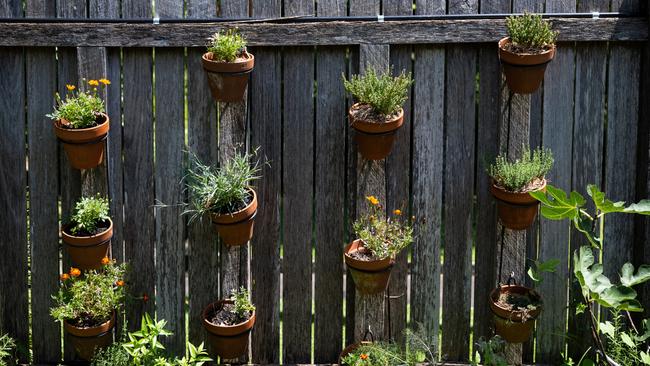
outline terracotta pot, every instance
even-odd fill
[[[54,130],[57,137],[62,142],[64,149],[72,167],[76,169],[89,169],[94,168],[101,164],[103,159],[105,144],[105,139],[109,130],[110,121],[108,115],[101,113],[105,120],[105,122],[97,126],[83,129],[70,129],[62,127],[62,121],[53,121]]]
[[[66,226],[61,232],[63,241],[72,260],[80,269],[99,269],[102,265],[101,260],[108,255],[111,239],[113,235],[113,222],[109,217],[109,228],[98,234],[90,236],[74,236],[66,232],[70,226]]]
[[[490,191],[497,200],[497,208],[499,217],[503,225],[507,228],[513,230],[524,230],[531,226],[538,212],[539,202],[527,192],[520,193],[508,191],[495,185],[493,181],[490,187]],[[536,191],[546,191],[546,180],[544,180],[541,188]]]
[[[499,41],[499,56],[503,69],[508,87],[513,93],[528,94],[535,92],[539,87],[543,79],[547,64],[554,58],[556,48],[554,44],[550,49],[539,54],[519,54],[511,52],[505,49],[505,45],[510,42],[510,37],[505,37]]]
[[[502,285],[490,292],[490,297],[489,302],[491,310],[494,316],[496,333],[510,343],[523,343],[529,339],[533,329],[536,319],[541,314],[542,308],[542,303],[541,296],[533,289],[517,285]],[[516,311],[505,309],[498,304],[498,300],[501,293],[514,293],[528,296],[540,302],[536,309],[529,312],[526,317],[526,321],[522,321],[524,318],[524,311]]]
[[[202,64],[207,76],[209,85],[213,98],[219,102],[238,102],[242,100],[248,83],[249,73],[254,69],[254,55],[245,52],[244,59],[231,62],[212,61],[212,53],[208,52],[202,55]]]
[[[224,304],[232,304],[233,300],[220,300],[207,306],[202,313],[203,325],[208,333],[208,343],[210,351],[224,359],[235,359],[245,354],[247,349],[249,334],[253,327],[256,319],[256,315],[255,310],[247,321],[231,326],[222,326],[211,323],[208,318],[213,309],[219,309]]]
[[[355,343],[348,346],[339,354],[338,363],[340,365],[342,365],[342,359],[349,354],[353,352],[358,348],[363,345],[369,345],[373,343],[369,341],[363,341],[361,342]]]
[[[221,215],[211,214],[211,219],[215,225],[216,230],[220,236],[224,244],[228,246],[236,246],[245,244],[252,238],[254,230],[254,221],[257,211],[257,198],[256,193],[253,189],[249,189],[252,195],[252,201],[243,209],[232,214]]]
[[[379,260],[369,261],[364,261],[353,258],[350,254],[363,248],[363,242],[358,239],[352,242],[345,247],[344,256],[345,262],[349,269],[357,291],[362,294],[368,294],[366,295],[381,293],[386,290],[390,277],[391,272],[394,262],[390,257]]]
[[[72,325],[65,321],[64,324],[64,328],[73,346],[78,357],[84,360],[88,361],[92,360],[96,350],[100,348],[104,348],[113,343],[113,335],[111,331],[115,325],[115,313],[113,313],[110,320],[98,326],[89,328],[80,328]]]
[[[360,103],[356,103],[349,110],[349,120],[350,124],[355,130],[355,139],[360,154],[367,160],[379,160],[383,159],[390,154],[394,141],[396,131],[402,126],[404,113],[402,108],[397,117],[387,122],[382,123],[378,123],[355,118],[352,112],[355,107]]]

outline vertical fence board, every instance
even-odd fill
[[[650,194],[650,125],[646,122],[650,120],[650,38],[645,45],[643,53],[641,74],[642,76],[641,85],[639,125],[639,144],[638,148],[639,156],[637,163],[637,199],[647,198]],[[650,217],[639,217],[635,224],[636,235],[641,240],[636,240],[635,257],[636,261],[635,266],[638,266],[644,263],[650,263],[650,251],[647,247],[646,243],[650,242]],[[646,319],[650,313],[650,284],[646,283],[642,288],[642,295],[641,293],[642,304],[645,310],[644,315]],[[650,6],[646,5],[647,14],[650,15]]]
[[[251,249],[252,253],[251,268],[253,301],[258,309],[256,325],[252,337],[253,363],[279,363],[280,293],[280,270],[279,265],[280,247],[280,201],[282,156],[281,151],[282,128],[281,111],[282,95],[279,87],[269,90],[268,85],[281,85],[281,56],[278,50],[259,48],[253,51],[256,55],[256,69],[251,78],[251,104],[256,107],[251,110],[251,145],[260,148],[261,155],[269,159],[271,167],[265,166],[262,172],[262,177],[258,184],[260,205],[257,218],[265,225],[257,227]],[[279,0],[253,0],[252,5],[252,13],[254,17],[276,17],[281,15],[281,5]]]

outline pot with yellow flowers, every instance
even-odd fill
[[[207,76],[210,89],[214,99],[219,102],[237,102],[242,100],[248,83],[248,76],[252,71],[254,67],[254,57],[251,53],[247,52],[246,45],[246,41],[234,28],[230,30],[214,34],[209,40],[207,51],[202,57],[202,64]]]
[[[377,198],[373,196],[366,197],[369,207],[368,211],[353,223],[353,229],[358,239],[354,240],[345,247],[344,256],[345,262],[350,270],[357,291],[362,294],[377,294],[386,290],[396,255],[411,243],[413,230],[411,225],[401,220],[402,212],[398,209],[394,210],[391,217],[387,217],[382,206]]]
[[[102,265],[101,260],[108,255],[109,248],[113,233],[113,223],[109,216],[109,206],[108,199],[98,195],[94,197],[82,197],[76,204],[69,223],[63,226],[61,233],[62,238],[68,252],[73,262],[81,269],[97,269]]]
[[[123,303],[125,296],[124,282],[125,264],[118,265],[108,258],[104,258],[102,267],[98,270],[92,270],[84,272],[77,268],[71,268],[69,272],[60,275],[61,284],[58,293],[52,297],[56,303],[50,310],[51,316],[63,324],[65,332],[69,337],[78,357],[88,361],[92,359],[96,350],[110,345],[113,340],[112,330],[116,322],[116,312]]]
[[[64,100],[57,92],[56,97],[56,106],[54,112],[46,116],[53,120],[53,125],[56,136],[62,143],[69,161],[73,168],[80,169],[90,169],[102,164],[106,139],[109,131],[109,118],[105,111],[104,102],[98,93],[98,86],[104,88],[111,83],[108,79],[88,80],[89,90],[83,91],[77,91],[75,85],[66,85],[67,91]]]

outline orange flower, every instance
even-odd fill
[[[117,286],[119,287],[123,287],[125,283],[123,280],[118,280],[116,283]]]
[[[402,211],[398,209],[395,209],[393,212],[394,214],[398,216],[402,214]]]
[[[66,273],[64,273],[60,275],[60,279],[61,281],[65,281],[69,279],[71,277]]]
[[[88,83],[89,85],[94,86],[98,86],[99,84],[99,82],[98,81],[93,79],[94,80],[89,80]]]
[[[368,355],[368,354],[363,353],[361,354],[360,355],[360,359],[365,360],[367,360],[369,356]]]
[[[104,265],[108,265],[110,263],[110,259],[108,257],[104,257],[103,259],[102,257],[101,263]]]
[[[75,277],[77,277],[81,275],[81,273],[80,269],[73,267],[71,267],[70,272],[70,276]]]
[[[142,302],[148,302],[149,298],[147,294],[143,294],[142,300],[144,301]]]
[[[66,87],[68,91],[72,91],[76,89],[76,87],[74,85],[66,84]]]
[[[103,78],[98,81],[105,85],[109,85],[111,84],[110,80],[106,79],[107,78]]]
[[[367,196],[366,199],[373,205],[377,205],[379,204],[379,200],[374,196]]]

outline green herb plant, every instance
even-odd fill
[[[414,366],[419,364],[428,363],[435,364],[437,360],[435,353],[436,345],[433,338],[427,336],[423,326],[419,325],[416,331],[406,329],[404,333],[405,337],[405,346],[400,346],[394,343],[382,342],[365,343],[361,345],[341,359],[342,365],[355,366],[394,366],[401,365]]]
[[[382,117],[390,116],[398,112],[408,97],[408,90],[413,81],[410,73],[406,75],[403,70],[399,76],[392,77],[389,69],[381,74],[369,67],[363,76],[359,75],[353,75],[348,81],[343,74],[343,80],[345,89],[361,104],[367,104],[373,109],[375,113]]]
[[[209,38],[208,51],[212,53],[213,56],[212,61],[230,62],[234,62],[237,58],[242,56],[246,51],[246,41],[236,29],[230,29],[226,31],[217,33]]]
[[[249,291],[244,287],[242,287],[238,290],[233,290],[231,294],[231,299],[234,304],[234,308],[235,312],[240,319],[247,319],[252,312],[257,308],[253,305],[250,300],[250,296]]]
[[[94,197],[82,197],[76,204],[71,219],[70,231],[74,235],[81,233],[92,234],[96,231],[99,224],[109,219],[109,203],[107,198],[98,195]]]
[[[537,181],[544,179],[544,177],[552,167],[554,161],[552,153],[549,149],[538,148],[532,151],[528,147],[523,146],[521,156],[514,161],[510,161],[506,156],[502,155],[497,156],[494,163],[488,167],[488,173],[497,185],[511,192],[526,192],[535,187],[529,187]]]
[[[541,213],[545,218],[553,220],[570,220],[575,228],[584,235],[590,244],[582,246],[573,253],[574,275],[581,289],[582,301],[575,309],[576,313],[587,313],[592,331],[592,337],[602,359],[609,365],[626,364],[629,351],[633,349],[638,357],[629,365],[650,364],[650,354],[647,343],[650,334],[647,330],[648,326],[648,319],[643,320],[643,328],[635,325],[630,313],[644,311],[633,287],[650,280],[650,265],[642,265],[637,269],[630,263],[625,263],[620,272],[620,283],[613,283],[603,272],[603,263],[596,263],[594,250],[602,250],[604,245],[604,219],[607,214],[620,213],[650,215],[650,199],[626,206],[625,202],[614,202],[606,198],[604,193],[595,185],[589,185],[586,190],[592,201],[594,209],[589,213],[585,207],[587,200],[579,193],[574,191],[569,194],[558,188],[548,185],[547,192],[530,192],[531,196],[542,202]],[[611,311],[616,323],[599,323],[594,311],[596,305],[600,305],[601,311]],[[609,340],[606,345],[602,338],[603,333]],[[625,328],[622,319],[627,319],[628,323]],[[625,359],[614,359],[621,356]]]
[[[218,214],[231,214],[245,207],[251,197],[251,183],[260,178],[259,174],[261,170],[259,166],[259,161],[251,162],[257,153],[256,149],[253,153],[242,153],[236,154],[221,167],[217,168],[203,164],[196,155],[189,153],[190,166],[184,178],[189,198],[189,202],[183,214],[190,214],[190,223],[211,213]]]
[[[113,313],[123,303],[125,296],[124,279],[126,264],[116,265],[114,261],[107,260],[100,270],[88,270],[82,278],[80,269],[72,268],[69,274],[61,274],[61,286],[57,294],[53,296],[56,305],[50,309],[51,316],[59,322],[69,321],[73,324],[92,325],[98,325],[110,320]]]
[[[366,197],[369,207],[368,212],[360,216],[353,224],[353,229],[358,239],[362,241],[365,248],[371,252],[374,259],[383,259],[389,257],[394,257],[402,250],[412,243],[413,239],[413,229],[411,225],[400,220],[401,210],[393,210],[393,218],[387,217],[384,212],[384,208],[374,196]]]
[[[130,357],[126,350],[122,346],[121,344],[115,343],[107,347],[103,348],[97,349],[91,363],[91,366],[131,366],[130,361]]]
[[[543,51],[547,49],[555,43],[558,33],[551,30],[550,23],[542,18],[542,15],[526,13],[524,15],[516,16],[514,15],[507,18],[506,23],[507,31],[514,47],[522,51]]]
[[[12,338],[7,334],[2,334],[0,337],[0,366],[9,366],[16,365],[16,359],[15,354],[16,344],[13,338]]]
[[[505,351],[506,343],[500,336],[496,335],[488,340],[481,338],[476,344],[476,349],[473,359],[470,361],[471,365],[476,366],[482,365],[487,366],[509,366],[506,360]]]
[[[88,82],[90,86],[90,90],[86,91],[75,91],[76,87],[72,85],[68,85],[64,101],[58,92],[55,96],[56,100],[56,105],[53,113],[45,115],[53,120],[58,120],[66,127],[74,129],[79,129],[88,128],[96,126],[98,117],[101,113],[105,113],[105,108],[103,100],[98,96],[98,85],[101,84],[103,89],[110,84],[110,80],[105,79],[91,80]]]

